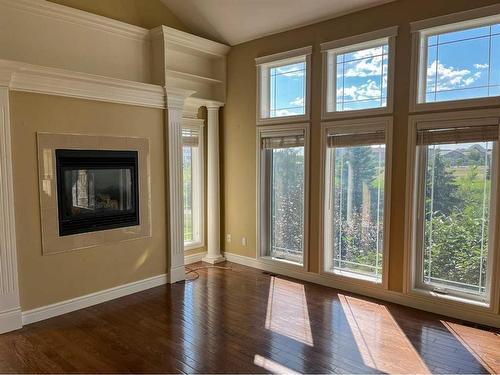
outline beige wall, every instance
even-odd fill
[[[320,150],[321,68],[320,43],[392,26],[399,25],[399,33],[396,44],[394,120],[393,170],[391,205],[389,284],[391,290],[402,291],[403,283],[404,209],[406,166],[406,143],[408,119],[410,63],[410,37],[409,22],[496,3],[491,0],[401,0],[313,25],[270,36],[232,47],[228,60],[228,82],[227,103],[224,109],[224,124],[222,137],[223,155],[223,232],[232,234],[232,243],[225,243],[224,250],[254,258],[256,254],[256,155],[255,147],[256,127],[256,75],[254,58],[305,46],[313,45],[312,66],[312,105],[310,179],[309,258],[309,270],[317,273],[319,268],[319,208]],[[249,238],[247,247],[241,247],[241,236]]]
[[[152,63],[150,43],[140,29],[138,34],[131,38],[129,33],[121,34],[105,27],[98,27],[79,21],[71,22],[43,8],[32,7],[27,10],[16,1],[0,2],[0,59],[13,60],[43,66],[63,69],[146,83],[151,83],[151,67]],[[61,8],[57,5],[49,3],[50,7]]]
[[[49,0],[49,1],[117,20],[148,29],[163,25],[175,28],[182,31],[191,32],[160,0]]]
[[[157,275],[164,274],[167,269],[167,258],[165,176],[164,112],[160,109],[155,109],[35,94],[10,92],[14,182],[20,291],[22,310],[27,310]],[[99,135],[137,136],[150,138],[152,218],[152,238],[135,240],[59,254],[43,256],[41,246],[40,211],[38,185],[36,134],[38,132],[77,133]]]

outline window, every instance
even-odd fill
[[[324,271],[338,275],[382,283],[384,268],[385,229],[386,206],[385,201],[390,198],[385,189],[388,172],[386,160],[389,156],[386,150],[386,128],[390,126],[390,120],[382,120],[378,123],[369,123],[364,121],[342,125],[330,125],[326,127],[326,140],[324,232]]]
[[[203,172],[202,126],[198,125],[189,126],[183,125],[183,189],[184,211],[184,245],[186,249],[203,246],[203,193],[204,189]]]
[[[496,172],[496,152],[498,137],[498,118],[494,119],[466,120],[421,123],[417,125],[416,138],[416,162],[417,168],[415,189],[417,190],[415,208],[415,288],[485,303],[489,303],[493,263],[493,241],[494,229],[490,218],[494,217],[493,195]]]
[[[260,179],[259,199],[260,203],[259,214],[260,219],[259,232],[261,248],[260,255],[275,260],[280,260],[301,265],[304,264],[306,201],[306,167],[307,163],[306,150],[306,129],[302,126],[277,130],[275,125],[272,129],[259,129]]]
[[[258,113],[259,117],[258,122],[262,123],[282,121],[285,119],[289,120],[294,118],[303,120],[308,118],[309,75],[310,68],[309,65],[311,48],[307,47],[296,50],[269,56],[257,58],[256,60],[258,68]]]
[[[418,22],[413,26],[418,55],[418,67],[415,73],[418,78],[417,86],[416,104],[437,103],[461,101],[461,107],[464,100],[472,100],[471,105],[476,101],[500,96],[500,14],[487,17],[431,27],[425,27],[425,21]],[[441,107],[454,107],[452,103],[444,103]],[[487,102],[477,104],[488,104]]]
[[[394,43],[397,27],[382,30],[336,41],[324,43],[321,46],[324,57],[325,70],[324,85],[324,104],[323,117],[331,117],[334,113],[339,118],[339,113],[364,110],[376,110],[376,112],[389,112],[391,108],[390,96],[392,92],[392,71]]]

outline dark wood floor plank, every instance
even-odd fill
[[[272,372],[377,374],[382,373],[500,373],[500,337],[495,330],[472,328],[452,319],[296,280],[270,275],[251,268],[225,263],[229,269],[205,268],[196,271],[199,276],[196,280],[159,287],[24,327],[20,330],[0,336],[0,372],[19,373],[266,373]],[[192,269],[203,266],[199,263],[188,267]]]

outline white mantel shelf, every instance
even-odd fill
[[[165,99],[164,88],[158,85],[149,84],[65,70],[0,59],[0,82],[14,91],[22,91],[78,98],[157,108],[165,108]]]

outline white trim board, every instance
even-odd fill
[[[312,272],[302,271],[281,265],[274,262],[267,262],[263,259],[258,259],[244,256],[224,251],[224,255],[228,261],[288,277],[358,294],[364,296],[402,305],[429,312],[500,328],[500,316],[490,312],[483,311],[479,312],[475,309],[464,306],[458,306],[434,299],[430,299],[424,296],[409,295],[377,287],[372,287],[349,282],[349,280],[334,280],[326,275],[322,275]]]
[[[0,85],[5,84],[11,90],[37,93],[109,102],[165,109],[165,91],[163,87],[157,85],[142,83],[96,75],[40,66],[5,60],[0,60]]]
[[[9,100],[9,93],[7,87],[0,87],[0,333],[6,332],[21,328],[21,314],[19,296],[16,236],[13,177],[12,166],[10,109]]]
[[[163,285],[167,283],[167,275],[164,274],[118,286],[79,297],[26,311],[22,312],[22,319],[23,325],[29,324],[47,319],[92,306],[115,299],[139,292],[152,288]]]
[[[202,261],[202,258],[207,255],[207,252],[201,252],[199,253],[198,253],[190,255],[185,255],[184,260],[184,264],[187,265]]]

